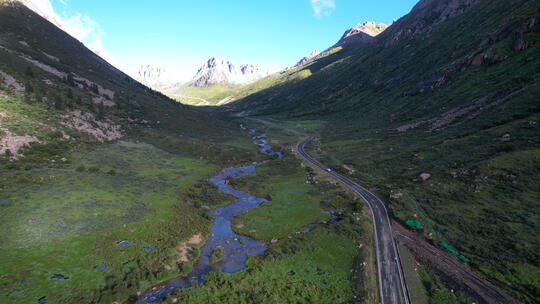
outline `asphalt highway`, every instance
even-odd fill
[[[343,183],[350,188],[365,200],[371,210],[373,216],[378,272],[380,299],[383,304],[410,304],[405,281],[400,262],[399,255],[395,242],[393,238],[391,226],[387,210],[383,202],[376,196],[350,179],[332,170],[309,155],[304,149],[305,145],[313,139],[313,135],[282,126],[278,124],[258,119],[251,119],[264,123],[276,126],[306,136],[297,146],[298,153],[305,159],[312,164]]]

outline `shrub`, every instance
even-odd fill
[[[33,77],[32,78],[34,77],[34,73],[31,67],[27,67],[25,71],[25,75],[29,77]]]
[[[83,165],[81,165],[77,167],[76,170],[77,172],[81,172],[85,171],[85,166]]]
[[[116,171],[113,169],[112,169],[108,171],[107,174],[115,176],[113,175],[116,175]]]
[[[54,107],[58,110],[63,110],[65,108],[65,104],[64,100],[60,97],[56,97],[54,101]]]
[[[223,253],[223,248],[219,247],[215,249],[210,258],[210,263],[213,264],[220,262],[223,258],[224,252]]]
[[[17,166],[13,163],[10,162],[6,164],[5,167],[5,168],[9,170],[16,169],[17,169]]]
[[[47,136],[53,139],[58,139],[63,137],[63,135],[61,131],[57,130],[56,131],[52,131],[47,133]]]
[[[74,79],[73,74],[69,73],[71,74],[68,74],[65,80],[67,84],[73,87],[77,84],[75,83]]]
[[[102,120],[104,118],[105,114],[105,108],[103,103],[99,103],[97,106],[97,110],[96,117],[98,120]]]
[[[9,207],[11,205],[11,201],[10,201],[6,199],[0,199],[0,207]]]
[[[70,87],[68,90],[67,88],[66,95],[70,100],[72,100],[74,99],[74,97],[73,91]]]
[[[96,84],[92,84],[90,88],[93,93],[98,94],[99,94],[98,86]]]
[[[99,167],[95,166],[92,166],[88,168],[88,171],[91,172],[99,172],[100,168],[99,170]]]

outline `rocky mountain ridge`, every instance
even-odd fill
[[[248,64],[241,65],[237,67],[223,57],[215,58],[217,57],[211,57],[206,63],[201,66],[194,77],[192,86],[197,87],[208,87],[217,84],[246,84],[267,76],[269,72],[264,72],[258,65]]]
[[[445,1],[429,0],[421,0],[413,8],[410,13],[401,18],[390,28],[384,32],[384,37],[377,42],[385,46],[393,45],[400,41],[430,33],[436,26],[448,20],[456,17],[465,13],[482,1],[480,0],[449,0]]]
[[[53,7],[49,1],[31,0],[11,0],[6,2],[12,4],[18,2],[22,4],[53,24],[62,29],[65,30],[58,16],[54,11]]]
[[[352,43],[367,43],[372,42],[374,37],[386,30],[390,26],[383,23],[378,24],[370,21],[356,26],[347,30],[340,39],[333,47],[341,46]]]

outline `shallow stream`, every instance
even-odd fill
[[[128,303],[134,303],[138,300],[142,300],[147,303],[159,302],[168,297],[177,290],[190,287],[195,283],[199,284],[204,281],[204,276],[217,267],[226,273],[234,273],[246,268],[246,263],[249,255],[255,256],[260,254],[266,250],[267,244],[255,240],[248,237],[239,235],[233,232],[231,222],[234,216],[245,213],[261,204],[267,200],[235,189],[226,182],[228,178],[238,179],[254,172],[257,167],[266,162],[262,162],[253,165],[240,167],[232,167],[224,170],[216,176],[208,180],[213,183],[222,191],[234,196],[238,199],[225,207],[217,208],[211,211],[215,218],[211,230],[212,235],[200,250],[200,257],[189,276],[175,278],[163,284],[148,290]],[[265,133],[252,138],[260,141],[261,153],[266,155],[282,157],[282,153],[274,151],[267,143]],[[223,248],[223,258],[219,263],[210,264],[210,257],[217,248]],[[257,130],[250,130],[251,135],[255,134]]]

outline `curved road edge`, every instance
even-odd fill
[[[393,238],[391,226],[387,210],[383,202],[375,195],[352,180],[340,174],[333,171],[309,155],[304,149],[306,144],[311,141],[314,137],[313,135],[264,120],[245,117],[248,119],[281,128],[307,137],[297,144],[297,152],[306,160],[312,164],[343,183],[356,193],[363,198],[371,210],[373,218],[377,260],[379,283],[379,291],[382,304],[410,304],[408,293],[400,261],[398,257],[399,255],[395,242]]]

